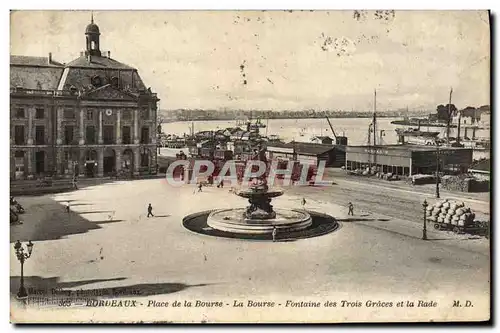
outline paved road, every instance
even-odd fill
[[[305,197],[311,203],[312,209],[316,205],[328,206],[328,204],[339,205],[345,207],[343,213],[347,214],[347,202],[353,202],[355,209],[355,216],[343,220],[374,229],[383,230],[389,233],[402,235],[418,239],[422,238],[423,220],[423,210],[422,203],[425,198],[432,205],[436,200],[433,196],[403,184],[392,184],[387,187],[385,181],[366,181],[357,177],[344,177],[326,178],[335,182],[335,185],[319,186],[299,186],[286,188],[285,192],[289,195]],[[463,250],[489,257],[489,240],[481,236],[464,234],[458,235],[451,232],[433,230],[433,224],[428,224],[428,236],[434,243],[439,242],[452,251]],[[466,205],[475,211],[479,218],[489,219],[489,202],[466,198],[464,194],[452,195],[445,194],[441,197],[465,201]]]
[[[377,179],[369,179],[352,176],[348,176],[339,172],[327,172],[325,178],[334,182],[336,185],[321,187],[302,186],[298,188],[291,188],[293,192],[299,195],[315,195],[315,193],[322,192],[331,200],[338,204],[346,206],[349,201],[353,202],[357,210],[376,213],[395,218],[400,218],[412,221],[421,222],[423,218],[423,211],[422,204],[425,198],[430,205],[437,201],[433,192],[429,193],[428,189],[423,187],[417,187],[413,188],[400,182],[392,183]],[[483,218],[488,218],[490,207],[489,201],[484,199],[487,194],[474,194],[454,193],[443,191],[440,199],[450,199],[464,201],[466,206],[470,207]]]
[[[190,300],[214,301],[223,300],[232,304],[233,299],[259,299],[279,302],[283,300],[389,300],[438,300],[441,309],[429,309],[428,319],[441,320],[455,318],[470,318],[472,311],[465,309],[447,312],[453,299],[461,299],[465,295],[475,303],[474,318],[483,318],[487,314],[489,291],[489,259],[485,239],[470,240],[444,235],[443,240],[424,241],[420,239],[420,223],[408,211],[421,212],[420,202],[409,193],[395,194],[389,190],[368,191],[366,186],[341,180],[327,188],[297,187],[285,189],[285,195],[273,201],[274,207],[297,208],[303,195],[310,199],[306,208],[322,211],[338,218],[343,225],[339,230],[324,236],[292,242],[260,242],[217,238],[194,234],[182,227],[182,217],[195,212],[217,208],[243,207],[248,203],[227,190],[210,187],[197,194],[193,185],[174,188],[159,180],[141,180],[130,182],[117,182],[81,189],[74,192],[38,198],[19,198],[29,209],[26,215],[26,225],[11,227],[11,240],[32,237],[37,240],[34,253],[25,266],[26,282],[29,287],[98,290],[108,293],[117,287],[140,292],[138,299],[146,303],[152,299],[159,301]],[[272,311],[266,308],[245,310],[236,313],[246,320],[277,320],[278,314],[283,321],[303,318],[305,312],[317,321],[340,320],[360,320],[373,315],[370,308],[360,312],[341,308],[317,311],[301,308],[285,308]],[[403,309],[399,312],[395,309],[375,309],[379,320],[414,319],[426,309]],[[122,315],[137,319],[140,312],[156,320],[177,317],[172,309],[159,308],[139,312],[135,309],[120,309]],[[191,318],[213,321],[217,318],[228,318],[229,305],[217,313],[203,307],[190,309]],[[367,213],[356,211],[356,221],[349,221],[342,204],[360,197],[357,207]],[[19,279],[19,269],[11,243],[11,281],[16,289]],[[88,308],[87,319],[108,320],[112,309],[104,311]],[[72,219],[66,224],[64,208],[61,204],[71,200]],[[155,218],[146,218],[147,203],[153,203]],[[56,319],[69,318],[60,309],[49,314]],[[404,209],[404,218],[397,214],[397,209]],[[483,251],[469,244],[483,245]],[[49,312],[45,311],[41,314],[46,319]],[[111,220],[107,219],[110,212],[114,213]]]

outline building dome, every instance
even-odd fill
[[[95,24],[93,22],[89,24],[88,24],[85,31],[85,34],[100,34],[99,27]]]

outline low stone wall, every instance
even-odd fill
[[[56,193],[68,191],[72,190],[74,188],[73,183],[71,179],[64,179],[60,180],[34,180],[16,181],[10,183],[10,193],[12,196],[41,195],[51,193]]]

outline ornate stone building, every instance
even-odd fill
[[[92,17],[91,23],[85,29],[86,48],[77,59],[65,64],[54,61],[51,54],[47,57],[11,56],[10,71],[10,105],[11,133],[10,137],[11,157],[11,178],[22,179],[52,174],[70,176],[76,175],[89,177],[102,176],[122,171],[138,174],[156,174],[156,116],[158,99],[156,94],[146,87],[136,69],[112,59],[109,52],[101,52],[100,47],[100,32]]]

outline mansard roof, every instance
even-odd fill
[[[135,70],[135,68],[115,60],[111,58],[100,56],[92,56],[88,57],[88,56],[83,55],[66,64],[66,67],[94,68],[120,69],[121,70]]]
[[[54,61],[49,62],[49,57],[14,56],[10,56],[10,88],[19,88],[39,90],[53,90],[57,89],[60,80],[63,72],[63,65]]]

